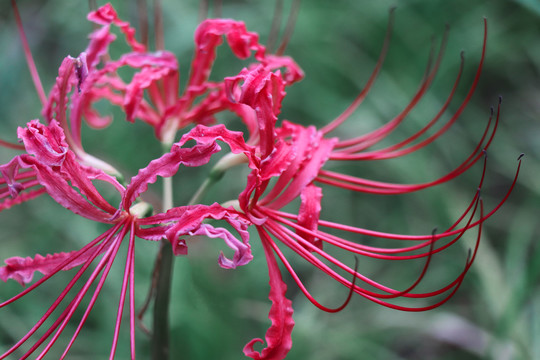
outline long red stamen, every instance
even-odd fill
[[[110,241],[113,237],[120,224],[108,231],[84,247],[76,254],[72,257],[67,259],[58,266],[49,274],[45,276],[31,286],[12,298],[0,304],[0,308],[9,304],[27,294],[52,277],[70,263],[75,260],[97,244],[100,241],[102,241],[94,253],[77,273],[58,297],[42,317],[23,338],[22,338],[6,352],[0,356],[0,360],[5,358],[11,354],[30,338],[43,324],[64,299],[67,294],[95,259]],[[72,306],[68,306],[62,314],[42,337],[40,342],[35,344],[26,354],[26,358],[39,347],[54,330],[58,327],[70,310]]]
[[[358,137],[347,140],[340,141],[336,146],[336,148],[344,148],[354,146],[356,151],[362,151],[374,145],[385,138],[401,124],[407,116],[417,105],[427,91],[435,77],[441,62],[446,44],[447,38],[446,33],[445,36],[441,42],[439,53],[433,67],[427,76],[425,76],[421,83],[419,88],[407,106],[396,117],[386,124],[375,130]]]
[[[401,307],[379,299],[390,299],[400,296],[414,298],[424,298],[436,296],[444,293],[460,284],[463,276],[470,266],[469,261],[464,271],[459,277],[448,285],[436,291],[418,294],[413,294],[406,292],[393,290],[355,272],[358,278],[375,287],[390,294],[383,294],[375,293],[357,286],[353,286],[350,282],[338,274],[309,252],[282,232],[279,227],[276,227],[269,224],[272,230],[277,237],[308,261],[339,282],[348,287],[352,286],[357,293],[371,300],[388,307],[396,308],[400,308],[401,310],[416,311],[426,310],[440,305],[445,302],[456,292],[455,287],[452,292],[440,302],[428,307],[417,308]],[[311,250],[317,252],[335,265],[350,273],[353,271],[343,264],[322,251],[316,249],[313,245]],[[302,238],[289,231],[290,236],[295,238],[298,242],[302,242]],[[424,271],[423,271],[413,286],[414,287],[420,282],[423,277]],[[308,243],[304,241],[303,245],[309,247]],[[478,242],[481,233],[479,226]],[[306,295],[312,301],[310,295]],[[424,265],[424,270],[428,268]]]
[[[484,143],[489,131],[494,114],[491,115],[481,138],[472,152],[461,164],[443,176],[436,180],[424,183],[412,184],[401,184],[384,182],[365,179],[321,169],[315,181],[355,191],[386,195],[401,194],[416,191],[446,182],[460,175],[469,169],[482,157],[486,150],[491,144],[497,130],[500,117],[500,110],[501,102],[499,101],[495,123],[488,139],[484,145]]]
[[[405,155],[413,152],[426,146],[434,141],[447,131],[459,117],[452,116],[443,127],[423,141],[404,149],[400,149],[417,139],[430,129],[441,117],[447,109],[456,91],[464,66],[464,60],[462,55],[462,58],[458,74],[450,93],[445,102],[433,119],[418,132],[406,139],[398,143],[383,149],[363,153],[355,156],[356,160],[375,160],[393,158]],[[354,146],[338,151],[350,154],[358,151]]]
[[[67,324],[82,301],[92,284],[102,271],[103,270],[100,280],[94,291],[94,294],[92,298],[93,302],[91,303],[92,307],[101,290],[120,247],[122,240],[127,231],[127,227],[123,226],[122,230],[118,235],[114,237],[114,246],[110,248],[98,264],[92,273],[92,274],[81,290],[77,295],[70,305],[70,310],[66,315],[61,325],[54,336],[49,342],[47,346],[36,360],[41,360],[54,344],[67,325]],[[88,314],[91,309],[90,304],[84,314]],[[81,326],[87,318],[84,318],[79,325]]]
[[[109,257],[110,261],[106,259],[107,263],[107,267],[101,277],[96,288],[92,297],[89,302],[76,330],[73,335],[68,345],[65,349],[61,359],[64,359],[67,354],[68,353],[81,330],[89,315],[95,303],[100,292],[107,277],[108,272],[113,262],[120,245],[121,241],[125,235],[125,230],[121,238],[117,238],[117,243],[113,254]],[[105,262],[102,258],[103,265],[101,267],[102,270],[105,265]],[[101,265],[101,261],[96,268],[97,269]],[[124,225],[124,230],[126,229],[127,225]]]
[[[114,359],[114,357],[118,341],[123,312],[124,305],[127,292],[128,283],[130,283],[130,294],[129,298],[130,306],[130,332],[131,354],[131,358],[135,359],[134,320],[133,290],[133,271],[135,239],[134,238],[134,220],[131,223],[131,230],[125,268],[124,269],[124,276],[122,284],[120,298],[118,307],[117,316],[113,339],[110,355],[110,360]]]
[[[41,81],[34,62],[24,30],[18,8],[15,0],[11,0],[12,5],[18,30],[20,36],[24,51],[27,63],[34,85],[42,106],[45,106],[47,100]]]
[[[275,54],[280,56],[284,53],[287,46],[292,36],[297,18],[299,13],[300,5],[301,0],[293,0],[284,32],[282,41]]]
[[[354,285],[357,278],[356,273],[357,273],[358,261],[355,257],[355,274],[353,274],[352,286],[349,287],[349,293],[346,299],[343,304],[336,308],[330,308],[325,306],[321,304],[311,295],[294,270],[286,258],[269,236],[266,232],[260,232],[265,239],[271,246],[274,251],[278,256],[295,282],[302,292],[310,302],[318,308],[326,312],[333,313],[338,312],[342,310],[347,306],[351,299],[354,292]]]
[[[382,238],[398,240],[413,241],[424,241],[432,239],[432,235],[407,235],[391,233],[387,233],[378,231],[365,229],[323,220],[319,220],[317,225],[356,234],[364,235],[376,238]],[[513,181],[505,195],[493,209],[488,214],[483,214],[481,218],[467,225],[454,230],[457,224],[452,225],[450,229],[443,234],[436,234],[434,238],[438,239],[444,237],[457,235],[463,231],[479,225],[489,218],[494,215],[507,200],[515,187],[519,175],[521,164],[523,154],[518,157],[518,164]],[[295,227],[295,224],[287,219],[292,219],[297,221],[298,215],[291,214],[281,211],[265,208],[265,214],[277,219],[282,223],[288,226]],[[317,233],[311,232],[307,229],[303,229],[307,233],[316,236],[320,236],[320,230]],[[384,249],[379,250],[384,252]]]
[[[321,131],[326,134],[332,131],[342,124],[346,120],[347,120],[363,101],[371,89],[381,69],[388,50],[392,32],[394,13],[395,8],[391,8],[389,15],[389,18],[386,33],[380,54],[375,66],[365,86],[348,108],[334,120],[322,128]]]
[[[23,150],[25,149],[24,145],[15,143],[13,143],[0,139],[0,146],[16,150]]]

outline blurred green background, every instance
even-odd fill
[[[404,124],[389,137],[388,144],[395,143],[418,130],[435,115],[450,90],[458,70],[461,50],[465,51],[465,73],[445,120],[458,108],[474,77],[483,39],[483,16],[488,18],[488,44],[485,65],[477,91],[456,125],[434,144],[402,159],[333,165],[334,169],[372,179],[402,183],[430,181],[457,166],[474,147],[488,119],[490,106],[496,106],[499,94],[503,96],[501,124],[489,154],[487,179],[482,193],[488,210],[496,206],[513,179],[519,153],[527,153],[518,184],[508,202],[484,227],[480,251],[475,263],[457,294],[443,307],[424,313],[405,313],[384,308],[355,295],[348,308],[335,315],[316,310],[284,272],[294,310],[293,347],[287,359],[540,359],[540,249],[538,238],[540,151],[538,147],[540,110],[540,1],[531,0],[380,1],[304,0],[287,52],[306,72],[305,80],[289,88],[280,118],[321,127],[336,116],[352,101],[366,82],[382,46],[390,6],[397,5],[391,45],[381,75],[364,104],[335,134],[344,138],[368,132],[393,118],[411,99],[422,78],[433,38],[437,46],[448,23],[451,27],[444,60],[431,89]],[[203,239],[190,243],[190,256],[175,259],[171,328],[173,359],[241,359],[243,346],[254,337],[264,337],[269,307],[267,269],[256,234],[251,241],[255,257],[251,264],[235,270],[223,271],[216,262],[222,243]],[[479,165],[456,180],[429,190],[401,196],[370,196],[325,188],[322,218],[376,230],[407,234],[429,234],[435,226],[442,230],[452,224],[473,196],[482,170]],[[0,217],[0,258],[74,250],[104,232],[108,227],[81,219],[45,197],[3,212]],[[52,87],[60,63],[67,54],[75,56],[86,47],[91,24],[86,21],[87,1],[55,1],[37,2],[20,0],[19,5],[27,35],[46,91]],[[16,141],[15,128],[40,115],[40,105],[28,73],[9,2],[0,2],[0,29],[1,139]],[[116,117],[110,130],[84,132],[85,150],[116,165],[128,179],[160,153],[160,147],[144,123],[127,124],[118,110],[102,105]],[[120,255],[90,318],[70,354],[69,359],[105,358],[109,354],[124,263]],[[74,273],[69,272],[56,278],[28,297],[0,310],[0,350],[6,349],[30,329]],[[192,0],[163,0],[166,48],[178,56],[183,82],[187,76],[193,52],[193,34],[199,19],[199,2]],[[434,258],[421,290],[436,289],[453,280],[463,268],[469,247],[474,246],[476,232],[472,229],[457,245]],[[274,1],[223,1],[222,16],[245,21],[249,30],[258,32],[265,44],[271,25]],[[407,287],[422,268],[423,262],[383,262],[359,258],[359,272],[398,289]],[[329,306],[338,306],[346,297],[347,291],[293,254],[287,256],[316,299]],[[157,245],[140,240],[136,252],[136,290],[140,307],[148,287]],[[175,204],[184,205],[208,172],[205,168],[181,172],[175,179]],[[241,191],[243,172],[232,172],[205,198],[205,202],[224,201]],[[225,45],[218,53],[214,78],[236,74],[245,64],[234,60]],[[122,18],[137,25],[137,2],[112,3]],[[147,359],[150,346],[143,332],[137,331],[138,358]],[[21,290],[16,282],[0,284],[0,299],[6,299]],[[127,358],[130,348],[125,325],[117,354],[119,359]],[[7,162],[16,153],[0,148],[0,162]],[[61,340],[47,358],[58,358],[63,349]],[[221,119],[233,128],[241,128],[237,120],[226,116]],[[122,45],[111,48],[113,59],[127,49]],[[70,337],[75,327],[65,330],[64,343]],[[353,239],[370,244],[374,240],[358,237]],[[350,254],[341,257],[350,264],[354,261]],[[151,189],[159,199],[159,185]],[[287,12],[292,2],[284,1]]]

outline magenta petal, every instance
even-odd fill
[[[292,58],[285,56],[266,55],[264,63],[265,65],[272,70],[282,68],[284,69],[284,73],[283,77],[287,85],[290,85],[300,80],[305,76],[301,68],[296,63]]]
[[[66,117],[67,104],[68,100],[67,96],[73,87],[78,81],[73,70],[75,66],[75,59],[68,55],[63,61],[58,71],[58,75],[55,83],[49,95],[47,103],[42,112],[43,116],[48,123],[52,122],[54,118],[56,120],[67,128]]]
[[[13,206],[33,199],[42,194],[46,192],[45,188],[40,188],[35,190],[34,190],[23,193],[19,195],[15,198],[14,199],[8,198],[1,201],[0,202],[0,212],[4,210],[8,209]]]
[[[310,184],[301,191],[301,203],[298,216],[298,225],[311,231],[316,231],[318,227],[318,223],[321,209],[322,189],[312,184]],[[297,228],[297,234],[306,240],[321,249],[322,249],[322,241],[314,236],[307,233]]]
[[[172,226],[165,225],[164,232],[166,236],[172,244],[175,255],[183,255],[187,254],[187,243],[180,237],[188,235],[190,236],[203,235],[212,238],[220,238],[224,240],[227,246],[234,251],[233,259],[227,259],[222,252],[218,260],[219,265],[224,268],[233,268],[249,263],[252,259],[251,249],[249,243],[249,232],[247,231],[248,223],[240,218],[238,214],[233,210],[224,208],[215,202],[211,206],[203,205],[186,206],[171,209],[165,214],[159,214],[149,218],[143,219],[145,224],[155,223],[153,224],[174,222]],[[231,234],[227,229],[204,224],[203,221],[208,218],[216,220],[224,220],[229,223],[240,236],[240,239]],[[155,232],[151,235],[156,236]]]
[[[90,180],[96,178],[109,182],[116,186],[118,185],[116,180],[99,170],[83,166],[78,163],[73,152],[69,151],[65,139],[63,130],[54,119],[49,126],[45,126],[35,120],[28,123],[27,128],[18,128],[18,135],[23,141],[28,153],[35,156],[24,155],[19,158],[19,165],[26,167],[31,167],[36,171],[41,184],[45,186],[51,195],[64,206],[73,201],[65,201],[71,197],[92,212],[97,211],[90,205],[86,206],[82,203],[89,201],[100,209],[113,215],[117,209],[109,204],[100,194]],[[72,190],[64,193],[56,191],[50,192],[54,188],[66,188],[70,187],[78,187],[87,200],[82,197]]]
[[[122,207],[127,211],[133,202],[141,193],[145,192],[149,184],[155,182],[158,176],[165,177],[171,177],[177,172],[180,165],[194,167],[203,165],[207,163],[212,155],[221,149],[216,143],[211,143],[207,145],[197,145],[192,148],[182,148],[177,145],[173,145],[171,151],[156,159],[150,162],[147,167],[140,169],[137,175],[132,178],[129,185],[126,189],[122,202]]]
[[[239,266],[245,265],[253,259],[248,241],[249,237],[247,230],[247,226],[244,224],[242,229],[237,231],[242,231],[245,239],[245,243],[233,236],[229,231],[223,228],[214,228],[213,226],[206,224],[202,224],[199,228],[194,231],[190,232],[190,235],[203,235],[212,238],[220,238],[224,240],[227,245],[234,251],[233,260],[229,259],[221,252],[218,259],[218,263],[222,268],[233,269]]]
[[[83,217],[96,221],[103,222],[107,222],[111,219],[111,214],[101,210],[90,204],[86,198],[73,189],[61,175],[55,172],[49,167],[42,164],[33,157],[25,154],[18,157],[20,161],[21,166],[27,168],[31,167],[35,170],[40,184],[46,188],[49,195],[57,202],[64,207]]]
[[[91,21],[101,25],[113,24],[119,27],[126,37],[126,42],[131,46],[134,51],[143,52],[146,50],[146,47],[142,44],[136,41],[135,36],[135,29],[130,26],[128,22],[122,21],[118,16],[112,5],[109,3],[88,14],[87,18]]]
[[[226,87],[232,100],[249,106],[255,111],[258,123],[260,140],[260,147],[263,159],[271,153],[273,149],[275,141],[275,126],[280,109],[282,100],[285,95],[284,87],[285,83],[281,77],[279,71],[274,73],[264,66],[260,65],[250,70],[244,69],[238,76],[225,79]],[[244,81],[241,87],[241,93],[236,99],[237,93],[236,88],[240,81]]]
[[[286,187],[278,197],[273,199],[269,196],[263,200],[270,203],[268,207],[278,209],[284,206],[300,195],[304,188],[310,184],[316,177],[319,171],[329,158],[334,147],[337,141],[335,138],[325,139],[320,131],[316,131],[313,127],[305,127],[288,122],[284,122],[283,128],[291,130],[292,143],[296,146],[298,153],[290,167],[278,181],[275,188]]]
[[[173,254],[176,256],[184,256],[188,254],[188,248],[185,240],[183,239],[177,239],[179,240],[173,242],[172,244]]]
[[[172,70],[178,70],[178,63],[176,59],[175,55],[167,51],[159,51],[152,53],[140,53],[136,52],[128,53],[124,55],[116,62],[111,62],[108,64],[116,63],[121,66],[126,65],[135,68],[153,67],[160,68],[166,68]]]
[[[292,346],[291,332],[294,326],[292,302],[284,296],[287,288],[282,279],[280,271],[268,241],[271,241],[266,233],[259,229],[260,234],[268,266],[270,290],[269,298],[272,302],[272,306],[269,315],[272,325],[267,331],[265,338],[267,345],[261,352],[255,351],[252,347],[257,343],[265,343],[262,339],[257,338],[250,341],[244,348],[244,354],[256,360],[277,360],[284,359]]]
[[[211,127],[207,127],[203,125],[198,125],[188,133],[183,136],[177,144],[181,146],[190,140],[195,140],[200,145],[206,145],[213,144],[218,140],[225,142],[230,148],[234,154],[243,153],[248,157],[250,168],[257,168],[258,159],[255,156],[255,148],[245,143],[244,134],[241,132],[227,130],[226,125],[220,124]]]
[[[135,74],[131,82],[126,88],[126,92],[124,100],[124,108],[126,115],[128,121],[133,122],[135,114],[141,101],[143,98],[143,90],[149,87],[152,83],[169,75],[171,72],[171,68],[151,68],[147,67],[142,69],[140,72]]]
[[[295,146],[280,140],[277,141],[271,154],[261,162],[261,173],[260,175],[262,180],[267,180],[273,177],[279,176],[287,169],[291,168],[291,164],[293,160],[297,158],[297,150]]]
[[[103,27],[93,32],[90,36],[90,43],[85,51],[86,55],[87,65],[90,70],[93,70],[99,62],[101,56],[107,54],[109,44],[113,42],[116,38],[115,34],[111,34],[109,26],[103,26]]]
[[[101,25],[106,25],[112,23],[118,19],[117,13],[111,4],[107,2],[107,4],[94,11],[90,12],[87,17],[87,19]]]
[[[17,181],[16,177],[19,172],[20,167],[18,157],[14,157],[9,163],[0,166],[0,173],[1,177],[0,180],[5,183],[8,187],[8,191],[11,197],[11,198],[15,199],[25,187],[21,183]]]
[[[24,128],[19,128],[17,132],[19,137],[23,142],[28,153],[35,156],[42,164],[50,166],[61,166],[67,154],[68,148],[63,131],[55,120],[52,120],[48,127],[42,124],[40,124],[38,120],[33,120]]]
[[[188,87],[200,85],[207,81],[216,56],[216,49],[222,42],[222,36],[226,35],[229,45],[236,56],[242,59],[249,57],[251,50],[255,51],[255,57],[260,61],[264,56],[265,48],[258,41],[258,34],[247,31],[244,23],[226,19],[210,19],[202,22],[198,27],[195,33],[195,38],[196,50],[194,59],[192,63],[191,75],[188,83]]]
[[[13,257],[5,260],[5,266],[0,267],[0,279],[5,282],[9,279],[13,279],[20,283],[23,286],[31,282],[35,272],[40,272],[46,276],[65,261],[78,252],[73,250],[73,252],[65,253],[47,254],[45,257],[38,254],[33,258],[29,257],[24,258],[20,257]],[[61,270],[67,270],[81,264],[88,256],[80,257],[75,264],[69,264]]]

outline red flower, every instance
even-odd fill
[[[174,208],[165,214],[159,214],[143,219],[145,203],[134,203],[151,183],[155,182],[158,176],[169,177],[175,174],[181,166],[201,166],[208,162],[212,154],[220,151],[220,147],[215,143],[183,148],[177,145],[161,157],[152,161],[133,178],[127,187],[122,186],[116,179],[100,170],[81,165],[74,153],[68,148],[62,129],[54,119],[48,127],[32,120],[25,129],[20,128],[18,133],[28,153],[17,156],[6,167],[2,174],[12,190],[24,187],[20,182],[28,168],[35,172],[37,180],[54,200],[67,209],[90,220],[112,224],[111,228],[79,250],[31,258],[12,257],[6,260],[6,265],[0,268],[0,280],[14,279],[22,285],[30,283],[35,272],[41,272],[44,276],[19,294],[0,304],[1,308],[29,293],[60,271],[81,267],[63,291],[32,329],[0,358],[5,358],[22,345],[39,329],[72,289],[94,261],[98,262],[91,274],[77,294],[54,323],[25,354],[23,358],[30,356],[40,345],[53,335],[51,339],[38,358],[47,353],[87,294],[91,285],[97,280],[97,285],[77,329],[65,350],[66,355],[86,320],[101,290],[116,256],[124,239],[128,237],[127,257],[111,353],[111,358],[115,353],[125,299],[129,291],[131,347],[133,359],[135,355],[134,313],[134,260],[135,236],[149,241],[167,237],[172,238],[176,255],[185,254],[187,248],[180,238],[184,235],[205,235],[212,238],[221,238],[234,252],[234,257],[230,259],[221,254],[218,261],[223,268],[231,268],[247,264],[252,258],[248,241],[247,222],[234,213],[216,204],[210,206],[200,205]],[[92,182],[100,180],[109,183],[120,193],[122,200],[118,207],[113,206],[100,195]],[[205,218],[224,219],[241,235],[239,240],[226,229],[201,223]],[[139,226],[160,225],[162,227],[145,229]]]
[[[225,95],[223,82],[210,82],[209,77],[216,58],[216,48],[221,45],[225,36],[232,51],[239,59],[247,59],[253,50],[255,60],[259,62],[276,62],[273,57],[265,55],[265,47],[258,43],[258,34],[246,30],[244,23],[226,19],[214,19],[202,21],[195,33],[195,54],[191,67],[190,75],[183,93],[179,95],[178,84],[179,78],[178,63],[174,55],[166,51],[148,52],[145,46],[134,40],[134,29],[127,23],[119,19],[112,6],[108,4],[89,14],[88,19],[103,26],[91,34],[89,47],[76,59],[69,57],[65,59],[55,86],[44,113],[45,118],[50,121],[55,113],[66,114],[66,108],[62,101],[76,83],[79,90],[71,94],[72,107],[70,117],[71,130],[75,144],[80,145],[80,127],[83,116],[91,126],[99,128],[106,126],[112,119],[100,116],[92,106],[98,100],[105,99],[123,108],[128,122],[139,118],[153,127],[159,140],[171,143],[177,130],[193,123],[208,124],[215,122],[214,114],[225,110],[242,111],[234,106]],[[110,31],[110,24],[118,26],[126,36],[126,41],[133,51],[123,55],[117,60],[104,60],[104,55],[108,55],[108,47],[116,38]],[[127,66],[137,70],[129,82],[123,81],[117,74],[118,69]],[[58,119],[62,124],[63,128],[68,129],[67,119]],[[147,91],[148,101],[142,94]],[[297,80],[302,74],[297,74]]]
[[[418,184],[404,184],[375,181],[324,169],[336,161],[379,160],[403,156],[423,148],[444,134],[460,116],[475,90],[483,64],[486,39],[478,69],[470,90],[458,109],[440,129],[431,135],[425,135],[447,109],[461,75],[461,70],[446,102],[437,114],[417,133],[401,142],[378,150],[370,150],[399,126],[425,94],[434,78],[442,57],[442,50],[407,107],[387,124],[365,135],[345,140],[327,136],[345,121],[366,96],[382,65],[389,39],[388,35],[380,58],[366,87],[345,112],[321,130],[287,121],[277,124],[286,88],[301,78],[303,73],[291,58],[267,55],[256,34],[247,31],[243,23],[227,20],[207,20],[200,25],[195,34],[196,52],[187,86],[181,95],[178,90],[178,66],[175,56],[165,51],[151,53],[134,39],[134,31],[127,22],[121,21],[110,4],[90,14],[89,19],[103,26],[92,34],[88,48],[76,58],[66,57],[59,69],[59,75],[42,112],[48,127],[35,120],[17,131],[26,151],[0,167],[0,210],[45,192],[66,209],[93,221],[110,224],[111,228],[79,250],[31,258],[10,257],[0,269],[0,280],[14,279],[23,285],[30,283],[37,270],[43,277],[16,296],[0,304],[4,307],[30,292],[60,271],[81,268],[33,328],[0,358],[6,358],[22,345],[40,328],[93,263],[97,262],[87,281],[60,315],[23,357],[27,358],[50,338],[38,358],[42,358],[56,341],[94,282],[98,282],[80,322],[62,357],[66,355],[89,315],[124,239],[128,238],[127,257],[110,357],[115,355],[125,298],[129,298],[130,314],[131,356],[135,357],[134,312],[134,260],[135,237],[153,241],[168,239],[176,255],[187,255],[186,235],[199,235],[223,239],[234,254],[231,259],[220,253],[218,260],[220,267],[231,268],[249,263],[252,258],[247,227],[254,226],[258,232],[268,265],[272,306],[269,316],[272,323],[266,334],[266,347],[260,352],[253,350],[254,344],[264,340],[255,338],[245,346],[244,353],[254,359],[284,359],[292,345],[291,334],[294,325],[292,303],[285,297],[286,289],[276,259],[281,261],[301,290],[312,303],[324,311],[335,312],[344,308],[354,293],[385,306],[404,311],[423,311],[442,305],[456,292],[475,258],[484,222],[500,208],[514,187],[520,166],[506,196],[489,212],[485,212],[480,193],[486,173],[486,153],[497,128],[499,113],[492,115],[478,144],[461,164],[438,179]],[[385,233],[323,220],[320,216],[323,184],[348,190],[383,195],[410,193],[452,180],[473,167],[482,159],[482,174],[474,195],[462,214],[450,227],[439,233],[412,235]],[[124,108],[128,122],[139,118],[153,127],[159,140],[172,144],[176,130],[190,124],[198,124],[159,158],[152,161],[124,186],[112,174],[114,169],[83,151],[80,134],[82,118],[95,127],[104,127],[112,120],[96,113],[93,104],[101,98]],[[158,177],[170,178],[177,173],[181,165],[193,167],[206,165],[212,156],[221,150],[218,141],[228,144],[231,152],[214,169],[218,175],[232,164],[247,163],[251,170],[244,191],[228,205],[194,205],[176,207],[144,218],[146,204],[137,200]],[[417,279],[406,289],[393,289],[362,274],[326,250],[335,247],[350,254],[384,260],[424,259],[424,266]],[[414,291],[428,269],[432,256],[452,246],[469,230],[477,229],[475,248],[466,260],[461,274],[428,293]],[[331,309],[319,303],[309,292],[282,251],[283,245],[349,289],[349,296],[342,306]],[[210,71],[224,36],[236,57],[246,59],[254,52],[255,63],[221,82],[209,82]],[[108,46],[115,38],[110,31],[110,25],[119,27],[132,51],[116,60],[104,59]],[[213,114],[232,110],[245,122],[248,134],[230,131],[224,125],[206,126],[214,121]],[[385,239],[400,243],[393,248],[363,245],[333,234],[333,230]],[[122,201],[116,206],[110,204],[93,185],[96,180],[106,182],[119,192]],[[127,83],[116,74],[123,65],[136,69],[134,76]],[[399,303],[399,299],[432,299],[431,305],[406,306]],[[206,223],[206,219],[225,221],[236,235],[225,228]],[[296,200],[299,205],[297,213],[284,212],[283,208]],[[195,141],[195,146],[186,147],[187,141]]]
[[[394,184],[359,178],[322,169],[327,163],[344,160],[354,161],[383,159],[402,156],[422,148],[441,136],[458,118],[470,99],[478,81],[484,58],[484,51],[470,90],[457,111],[439,131],[415,143],[440,117],[447,108],[456,86],[441,110],[424,128],[406,140],[383,149],[367,151],[397,127],[425,93],[435,75],[441,55],[406,109],[384,126],[368,134],[348,140],[326,138],[326,134],[340,125],[363,99],[376,76],[384,56],[384,51],[367,88],[342,115],[320,131],[311,126],[306,127],[285,121],[281,127],[275,127],[284,93],[285,80],[270,68],[261,66],[249,69],[229,80],[229,91],[235,100],[254,109],[259,139],[255,151],[245,152],[251,170],[246,187],[235,204],[240,216],[244,215],[258,231],[268,263],[271,290],[269,296],[273,304],[269,315],[272,325],[266,335],[267,347],[261,352],[254,351],[253,344],[264,340],[254,339],[244,349],[245,354],[255,359],[283,359],[292,345],[290,337],[293,325],[291,301],[285,298],[286,287],[282,280],[275,256],[281,261],[301,290],[311,302],[322,310],[333,312],[343,309],[353,292],[382,305],[403,311],[423,311],[437,307],[448,301],[460,286],[476,255],[484,221],[494,214],[507,199],[515,184],[520,167],[508,192],[498,205],[486,214],[480,194],[486,172],[486,151],[493,139],[499,118],[498,110],[494,125],[491,117],[479,143],[468,158],[456,168],[438,179],[420,184]],[[375,194],[399,194],[412,192],[437,185],[455,178],[469,169],[484,158],[482,175],[472,200],[454,224],[442,232],[422,235],[407,235],[386,233],[320,220],[322,189],[317,183],[326,184],[345,189]],[[324,250],[329,245],[353,254],[384,260],[424,259],[425,265],[417,280],[404,290],[393,289],[365,276]],[[476,243],[473,251],[464,262],[464,268],[460,275],[437,289],[427,292],[414,292],[426,272],[432,256],[450,247],[472,228],[477,228]],[[342,306],[332,309],[318,303],[308,291],[281,250],[277,240],[325,273],[350,289],[350,295]],[[324,228],[390,240],[411,245],[386,248],[359,244],[334,235]],[[181,139],[180,144],[192,139],[203,145],[219,139],[229,143],[233,152],[240,153],[221,135],[224,130],[199,126]],[[397,298],[424,299],[433,298],[433,304],[414,307],[395,304]],[[297,215],[279,210],[300,197],[300,205]],[[340,269],[351,277],[352,281],[335,270]]]

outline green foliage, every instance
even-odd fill
[[[437,45],[443,36],[446,22],[450,24],[449,41],[442,66],[430,92],[391,140],[398,141],[417,130],[435,115],[451,89],[460,61],[460,50],[465,50],[465,74],[449,111],[455,111],[468,90],[478,62],[483,36],[483,16],[488,17],[488,48],[485,66],[477,92],[459,121],[439,142],[403,159],[357,164],[348,172],[368,178],[404,183],[433,180],[461,162],[474,146],[499,95],[503,96],[501,125],[489,154],[487,184],[483,193],[487,210],[496,205],[510,184],[516,165],[515,158],[522,152],[527,154],[517,188],[504,208],[485,224],[478,258],[455,297],[441,308],[425,313],[402,313],[378,306],[357,296],[345,310],[337,314],[322,313],[309,303],[286,275],[295,312],[294,346],[288,359],[540,359],[540,297],[539,194],[540,46],[538,42],[540,9],[536,1],[444,0],[413,0],[398,2],[390,51],[379,79],[363,105],[336,135],[362,134],[388,121],[407,105],[423,76],[433,36]],[[305,70],[306,79],[289,89],[280,118],[322,126],[341,113],[361,89],[375,64],[385,33],[389,9],[396,1],[304,0],[287,52]],[[216,265],[221,243],[203,238],[190,245],[190,256],[175,259],[171,325],[173,359],[240,359],[242,346],[254,337],[263,337],[268,325],[267,273],[257,236],[253,234],[254,262],[241,269],[225,271]],[[369,196],[341,191],[325,193],[323,217],[352,225],[396,233],[430,233],[432,228],[449,226],[474,195],[480,173],[479,167],[457,180],[428,191],[396,197]],[[103,231],[103,225],[80,219],[48,199],[39,199],[0,214],[0,258],[77,249]],[[61,59],[68,54],[75,55],[85,48],[91,25],[84,21],[88,8],[80,2],[53,0],[46,2],[18,2],[30,43],[46,92],[53,84]],[[15,141],[15,128],[40,115],[40,106],[25,64],[9,3],[0,3],[0,81],[2,85],[0,131],[3,139]],[[121,113],[113,109],[115,121],[105,133],[85,128],[86,151],[105,158],[131,177],[161,150],[144,124],[126,124]],[[113,271],[90,319],[74,346],[70,359],[104,358],[109,352],[121,281]],[[193,0],[163,0],[166,48],[178,55],[182,80],[187,78],[193,47],[192,36],[198,21],[198,3]],[[70,274],[0,313],[0,351],[13,343],[34,325]],[[435,257],[421,289],[437,288],[455,278],[465,264],[468,248],[474,244],[474,230],[454,249]],[[273,14],[273,1],[223,1],[223,16],[245,21],[249,30],[259,32],[265,43]],[[394,264],[360,259],[359,271],[397,288],[407,288],[424,265],[416,262]],[[309,289],[324,304],[340,304],[348,292],[293,255],[287,254]],[[157,245],[140,241],[136,252],[136,290],[140,307],[148,289]],[[207,174],[204,170],[190,173],[189,181],[176,183],[176,202],[185,203]],[[226,49],[220,49],[216,71],[226,76],[238,71],[240,64],[231,71]],[[122,17],[136,23],[136,1],[114,4]],[[219,194],[238,187],[238,177],[226,175],[219,184]],[[147,358],[149,347],[144,333],[137,333],[138,357]],[[20,290],[13,282],[1,285],[1,300]],[[128,357],[127,330],[121,339],[117,358]],[[5,162],[15,153],[0,148],[0,161]],[[241,127],[233,117],[224,120],[233,127]],[[126,49],[118,48],[112,51],[113,56]]]

